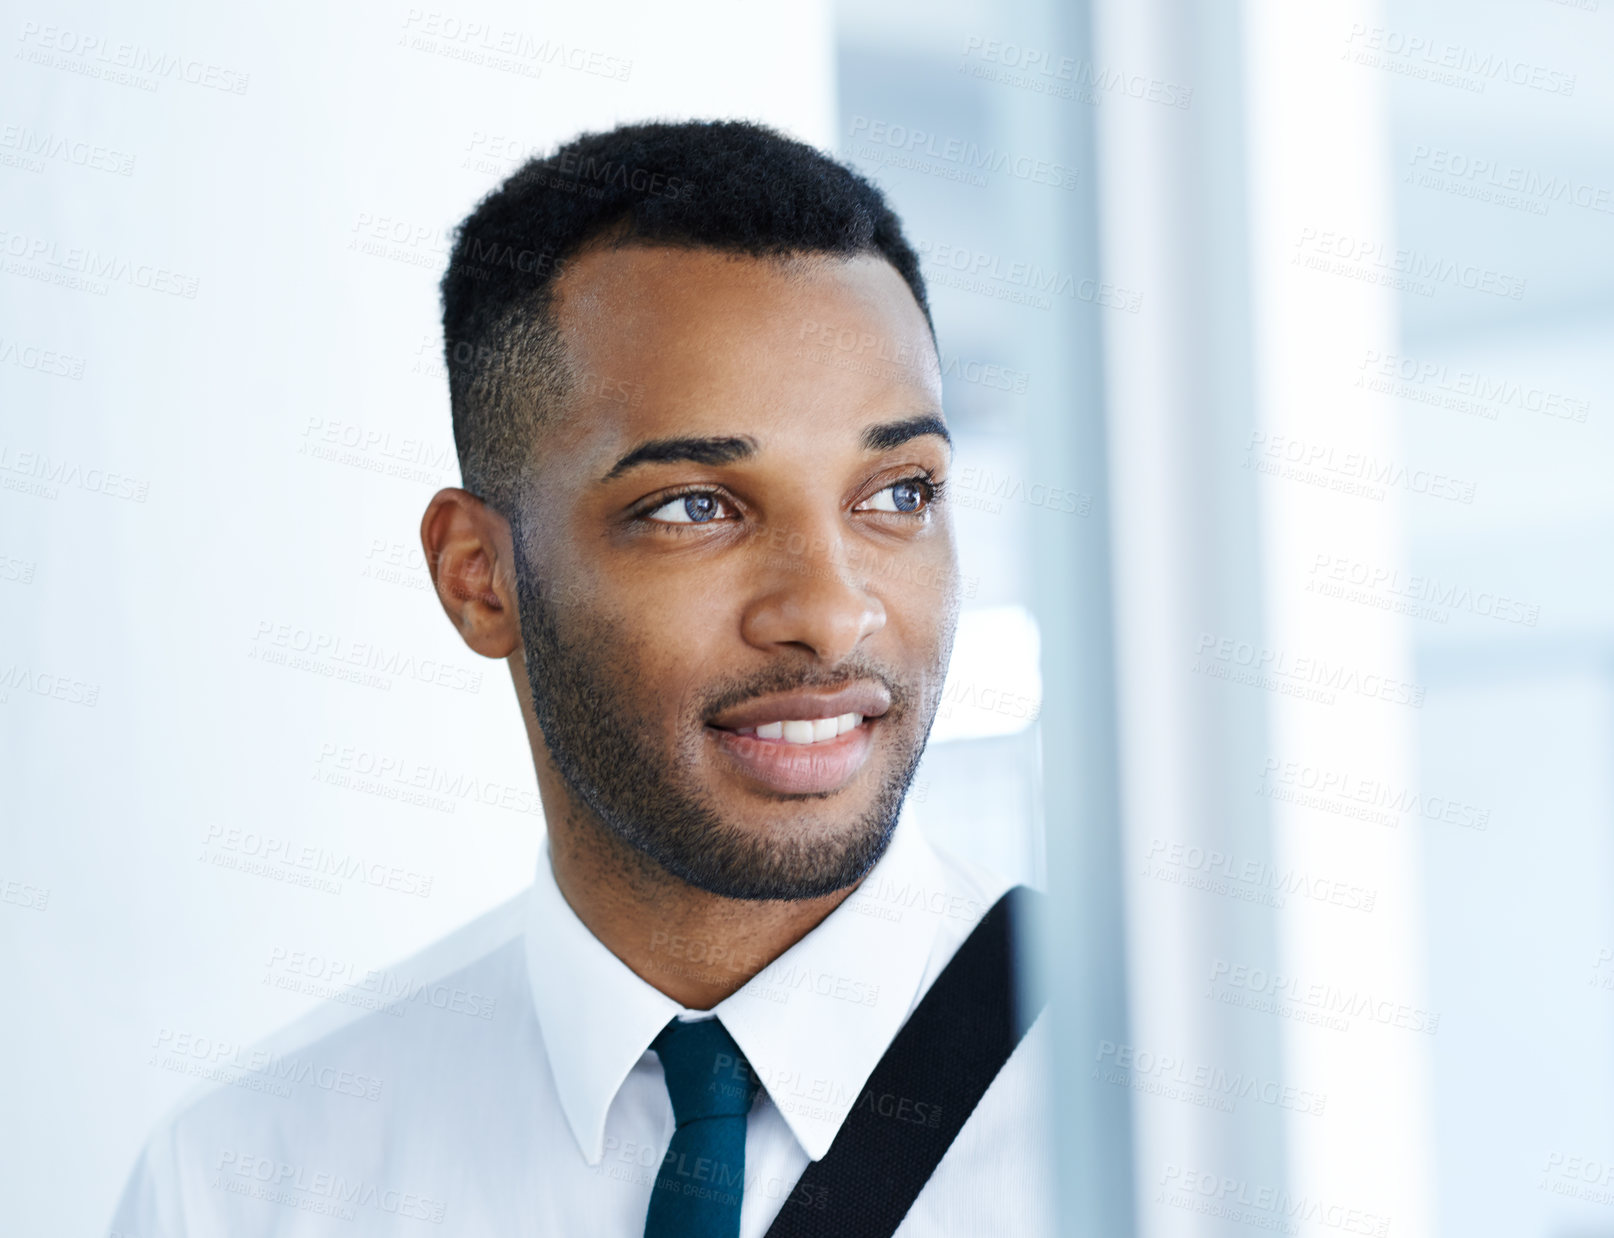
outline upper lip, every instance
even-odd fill
[[[890,707],[890,694],[878,683],[865,682],[847,686],[829,693],[801,691],[760,697],[721,713],[708,721],[708,725],[725,730],[753,727],[776,721],[824,719],[853,712],[867,718],[882,716]]]

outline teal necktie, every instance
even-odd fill
[[[651,1044],[662,1063],[675,1118],[675,1130],[658,1174],[647,1215],[644,1238],[738,1238],[744,1175],[746,1116],[760,1083],[734,1041],[716,1018],[693,1022],[670,1021]]]

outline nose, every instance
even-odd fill
[[[866,638],[884,628],[887,617],[882,600],[866,588],[864,579],[845,563],[840,539],[821,537],[816,540],[798,538],[804,547],[798,552],[773,550],[758,570],[759,590],[744,610],[741,635],[752,646],[772,653],[782,648],[804,649],[825,665],[835,665],[851,654]]]

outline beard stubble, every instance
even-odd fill
[[[554,764],[571,791],[612,835],[686,883],[721,897],[752,900],[799,900],[824,896],[858,883],[885,852],[924,749],[940,694],[930,699],[866,660],[844,663],[832,677],[782,663],[761,673],[715,683],[687,701],[675,722],[673,751],[662,740],[658,715],[638,705],[643,680],[635,674],[634,646],[607,617],[591,614],[575,636],[561,631],[556,615],[516,536],[516,581],[524,653],[535,716]],[[804,814],[769,831],[727,817],[689,774],[701,764],[705,717],[756,696],[804,688],[835,688],[863,678],[880,681],[891,695],[891,708],[875,725],[907,737],[906,750],[882,772],[857,776],[878,778],[874,799],[864,811],[832,828]],[[776,802],[822,803],[839,793],[771,796]]]

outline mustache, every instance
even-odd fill
[[[872,661],[862,659],[842,665],[832,672],[817,672],[801,668],[775,667],[718,688],[701,702],[696,714],[701,718],[711,718],[760,697],[801,690],[835,690],[855,683],[875,681],[885,688],[891,699],[890,715],[906,710],[917,695],[915,688]]]

